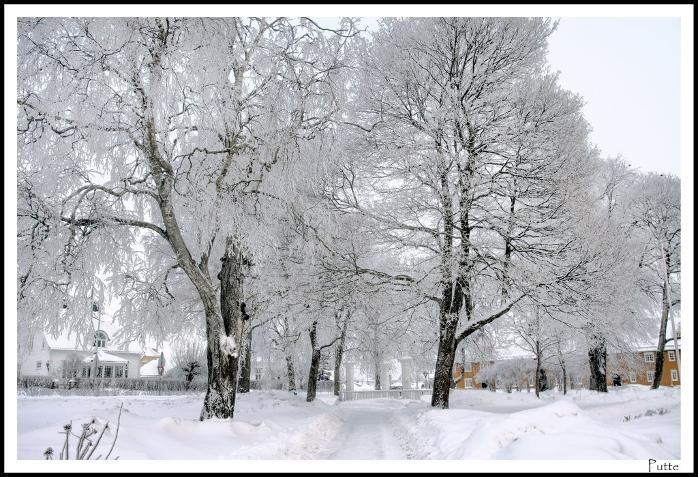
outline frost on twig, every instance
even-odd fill
[[[98,447],[104,434],[109,426],[108,420],[100,431],[97,427],[97,422],[94,418],[89,422],[82,425],[82,430],[80,435],[72,433],[72,422],[65,425],[60,433],[65,433],[65,440],[59,456],[59,460],[70,460],[70,436],[72,435],[78,439],[73,454],[73,460],[90,460],[93,454]],[[123,402],[119,409],[115,434],[110,448],[104,460],[108,459],[112,452],[118,436],[120,425],[120,418],[123,406]],[[43,454],[46,460],[53,460],[54,451],[52,447],[48,447]],[[95,434],[99,434],[95,442],[91,439]],[[95,460],[100,459],[103,455],[99,454]]]

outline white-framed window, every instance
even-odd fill
[[[654,379],[655,372],[653,371],[647,371],[646,374],[647,380],[649,384],[653,383]]]
[[[466,372],[472,372],[472,363],[470,362],[465,362],[463,366],[463,371]]]
[[[675,369],[673,369],[669,372],[671,372],[671,380],[674,381],[678,381],[679,377],[678,375],[678,371]]]
[[[473,379],[471,378],[465,378],[464,388],[473,388]]]
[[[668,353],[668,360],[671,361],[676,361],[676,357],[675,352],[674,350],[669,350]]]
[[[108,340],[108,336],[105,332],[101,330],[97,330],[95,333],[94,338],[94,346],[98,347],[105,347]]]
[[[114,376],[117,378],[123,378],[124,376],[124,367],[122,366],[117,366],[115,367]]]
[[[107,378],[111,378],[113,375],[113,367],[111,366],[105,366],[104,371],[104,377]]]
[[[647,363],[655,362],[655,353],[653,352],[645,352],[644,355],[644,361]]]
[[[582,383],[582,376],[575,376],[574,381],[575,384],[577,385],[581,385]]]
[[[630,384],[631,383],[636,383],[637,381],[637,376],[635,372],[629,372],[628,376]]]
[[[36,369],[39,370],[41,369],[42,365],[42,361],[36,361]]]

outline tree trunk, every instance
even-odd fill
[[[231,378],[237,366],[232,357],[221,348],[221,339],[225,334],[224,330],[217,326],[217,321],[207,315],[206,320],[207,348],[208,380],[208,387],[200,417],[201,421],[211,418],[232,418],[234,413],[235,395],[235,381]]]
[[[208,318],[207,322],[207,331],[208,341],[207,356],[209,368],[209,386],[202,411],[201,420],[212,417],[223,418],[233,418],[237,384],[238,362],[242,315],[241,311],[242,297],[242,257],[236,246],[232,242],[232,238],[227,238],[225,255],[221,258],[222,267],[218,276],[221,287],[220,295],[221,313],[223,320],[223,330],[208,329]],[[220,357],[216,361],[216,353]]]
[[[456,351],[455,334],[457,322],[453,323],[447,319],[448,325],[441,330],[439,341],[433,386],[431,406],[446,409],[449,407],[449,396],[452,378],[451,373],[455,358]]]
[[[375,382],[374,389],[377,390],[381,390],[380,367],[376,366],[375,377]]]
[[[309,331],[311,348],[312,350],[311,361],[308,378],[306,401],[311,403],[316,397],[316,391],[321,355],[321,351],[317,346],[317,321],[314,321]]]
[[[250,392],[252,356],[252,332],[251,330],[246,333],[246,341],[244,353],[241,363],[240,375],[238,383],[238,392],[243,393]]]
[[[342,360],[343,352],[343,340],[341,340],[337,347],[335,351],[334,374],[334,387],[333,391],[335,396],[339,396],[341,388],[341,382],[340,377]]]
[[[594,338],[593,341],[594,345],[589,351],[590,377],[590,389],[601,392],[607,392],[606,371],[607,359],[607,355],[605,339],[601,338]]]
[[[142,148],[148,160],[158,191],[158,205],[165,228],[164,236],[174,251],[179,265],[194,285],[202,302],[206,324],[208,376],[208,387],[200,416],[201,420],[212,418],[231,418],[233,414],[236,382],[233,377],[237,370],[237,363],[233,363],[227,344],[223,348],[223,339],[227,334],[226,318],[218,310],[215,299],[216,295],[208,270],[208,256],[202,256],[201,263],[197,265],[193,258],[180,229],[171,196],[174,186],[175,171],[160,152],[156,135],[155,123],[150,104],[146,102],[146,114],[145,135]]]
[[[540,397],[541,379],[540,370],[541,372],[540,365],[541,360],[540,357],[540,350],[539,343],[540,342],[536,341],[536,360],[535,383],[535,394],[538,399]]]
[[[286,353],[285,357],[287,368],[288,390],[295,393],[296,389],[295,370],[293,362],[293,358],[290,353]]]
[[[319,370],[321,355],[321,350],[313,350],[312,355],[307,387],[307,393],[306,402],[312,402],[316,397],[316,393]]]
[[[566,368],[564,363],[563,361],[562,367],[562,371],[563,389],[563,395],[566,395],[567,393],[567,379]]]
[[[334,395],[339,396],[341,385],[340,377],[342,360],[344,351],[344,346],[349,322],[351,314],[348,310],[342,325],[340,337],[335,349],[334,376]]]
[[[657,389],[660,385],[663,372],[664,353],[666,342],[666,335],[669,313],[669,303],[667,289],[667,283],[665,279],[662,291],[662,311],[657,350],[655,354],[655,369],[653,382],[651,384],[651,389]]]

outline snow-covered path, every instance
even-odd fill
[[[384,459],[407,459],[408,455],[399,443],[397,432],[399,432],[395,419],[396,414],[404,414],[412,411],[405,406],[403,401],[386,399],[340,403],[338,413],[342,421],[342,426],[332,446],[338,449],[327,457],[331,459],[365,459],[369,460]]]

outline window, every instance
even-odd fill
[[[647,371],[646,375],[648,383],[652,383],[654,380],[654,375],[655,375],[654,371]]]
[[[42,366],[42,362],[41,361],[37,361],[36,364],[36,369],[39,370],[40,370]]]
[[[124,367],[122,366],[116,366],[115,369],[114,373],[116,378],[123,378],[124,376]]]
[[[629,372],[628,378],[629,376],[629,382],[632,383],[636,383],[637,381],[637,377],[636,373],[632,372]]]
[[[464,387],[467,388],[473,388],[473,382],[472,378],[465,378],[465,382]]]
[[[90,372],[88,367],[83,367],[82,370],[81,374],[83,378],[89,377]]]
[[[102,377],[103,375],[103,366],[99,366],[97,369],[97,372],[96,377]]]
[[[463,371],[466,372],[472,372],[472,363],[470,362],[466,362],[463,366]]]
[[[655,356],[654,352],[645,352],[644,355],[644,361],[648,363],[656,361],[655,360]]]
[[[104,377],[107,378],[111,378],[113,374],[113,367],[111,366],[105,366],[104,371]]]
[[[668,352],[668,360],[671,361],[676,361],[676,357],[675,352],[676,351],[670,350]]]
[[[575,380],[574,381],[576,385],[581,385],[582,383],[582,377],[580,376],[575,376]]]
[[[107,335],[104,331],[100,330],[99,330],[95,332],[94,346],[99,347],[105,347],[108,339]]]
[[[255,379],[256,381],[260,381],[262,377],[261,369],[259,368],[255,368]]]
[[[671,372],[671,380],[674,381],[678,381],[678,372],[676,369],[672,369]]]

